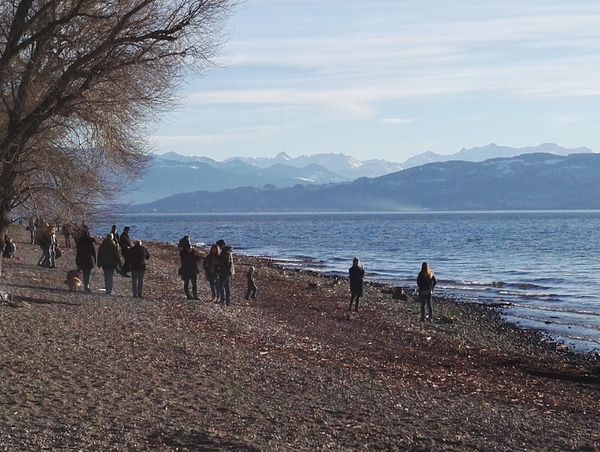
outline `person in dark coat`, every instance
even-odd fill
[[[119,240],[120,250],[124,261],[122,269],[122,276],[128,277],[128,274],[130,270],[130,249],[134,246],[129,236],[130,227],[124,227]]]
[[[96,241],[90,234],[88,227],[83,227],[81,235],[78,239],[76,245],[76,257],[75,261],[78,268],[83,274],[83,283],[85,292],[91,292],[90,283],[92,270],[96,264],[96,251],[95,247]]]
[[[113,286],[114,272],[121,267],[121,259],[118,247],[115,243],[113,234],[109,233],[98,248],[97,259],[97,265],[102,268],[104,275],[105,288],[107,296],[112,294]]]
[[[38,236],[36,240],[42,251],[42,254],[38,260],[37,264],[38,266],[49,267],[50,265],[50,246],[51,248],[50,229],[44,229],[40,231],[38,228]]]
[[[218,245],[212,245],[209,254],[205,258],[203,262],[203,266],[205,273],[206,280],[209,282],[212,297],[210,301],[219,301],[217,289],[218,273],[218,259],[220,251]]]
[[[133,298],[143,298],[143,284],[146,267],[146,261],[151,258],[148,250],[143,246],[141,241],[136,240],[133,247],[128,250],[132,281],[132,286]]]
[[[432,293],[437,281],[433,272],[429,267],[427,262],[423,262],[421,270],[417,278],[417,283],[419,291],[419,295],[421,306],[421,316],[420,321],[427,320],[431,322],[433,318],[432,313],[432,307],[431,303]],[[425,315],[425,310],[427,307],[427,315]]]
[[[195,250],[189,244],[184,244],[180,252],[180,258],[181,264],[180,271],[180,275],[184,283],[184,291],[187,299],[198,299],[197,292],[197,276],[199,272],[198,263],[201,259],[200,254]],[[192,286],[192,294],[190,294],[189,287],[190,281]]]
[[[6,235],[3,242],[4,246],[2,253],[2,257],[7,258],[12,258],[16,256],[17,248],[16,250],[16,245],[13,240],[13,239]]]
[[[178,243],[178,247],[179,249],[183,249],[187,246],[191,247],[191,243],[190,239],[188,235],[185,235],[180,239]]]
[[[350,300],[349,310],[352,311],[353,302],[355,304],[354,311],[358,311],[359,300],[363,293],[363,289],[364,269],[362,265],[360,265],[358,258],[354,257],[352,266],[349,269],[349,278],[351,295]]]
[[[230,283],[231,277],[235,274],[235,270],[232,251],[231,247],[224,245],[217,261],[217,271],[218,275],[217,284],[217,289],[219,300],[227,306],[230,304],[231,297],[230,290]]]

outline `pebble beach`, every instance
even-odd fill
[[[440,299],[434,301],[434,323],[419,322],[419,303],[393,300],[388,287],[368,284],[358,313],[348,313],[348,281],[311,272],[285,270],[267,259],[235,255],[237,273],[232,281],[233,305],[228,307],[212,303],[207,283],[199,277],[199,300],[186,300],[177,273],[179,258],[175,245],[145,243],[150,252],[143,301],[131,298],[130,279],[116,276],[113,296],[104,295],[102,272],[97,268],[92,277],[92,293],[70,292],[64,282],[66,272],[74,267],[74,250],[64,249],[56,270],[36,266],[39,248],[26,242],[25,230],[11,229],[16,240],[19,258],[4,261],[0,290],[9,295],[0,306],[0,450],[414,450],[521,450],[600,451],[600,362],[596,356],[572,353],[535,331],[522,330],[505,322],[494,308]],[[252,264],[257,270],[258,300],[245,301],[245,269]]]

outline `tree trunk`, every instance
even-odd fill
[[[8,231],[8,225],[10,224],[9,217],[10,210],[7,203],[6,199],[0,199],[0,239],[2,242],[0,249],[3,252],[0,252],[0,277],[2,274],[3,253],[5,244],[5,237]]]

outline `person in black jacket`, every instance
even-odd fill
[[[133,245],[132,241],[130,240],[129,233],[130,227],[124,227],[119,240],[120,251],[124,261],[122,269],[122,276],[127,277],[129,276],[128,273],[130,270],[130,257],[129,253]]]
[[[218,263],[219,255],[220,251],[217,245],[212,245],[209,254],[205,258],[203,262],[203,267],[205,271],[205,275],[206,279],[209,283],[212,297],[211,301],[219,301],[217,288],[218,274]]]
[[[358,258],[354,257],[352,267],[349,268],[349,278],[351,294],[350,301],[349,310],[352,311],[353,302],[355,302],[355,307],[354,311],[358,311],[359,300],[363,293],[363,287],[364,269],[362,265],[360,265]]]
[[[96,241],[90,234],[88,227],[83,227],[81,236],[78,239],[76,245],[76,257],[75,261],[77,266],[83,273],[83,278],[84,290],[87,292],[91,292],[90,285],[91,273],[96,264],[96,251],[95,247]]]
[[[129,249],[128,256],[129,254],[132,283],[133,298],[143,298],[143,283],[146,267],[146,261],[151,258],[148,250],[142,246],[142,241],[136,240],[133,247]]]
[[[198,299],[197,292],[197,276],[199,272],[198,263],[201,259],[200,254],[190,246],[189,242],[182,246],[180,253],[180,258],[181,264],[180,271],[180,275],[184,283],[184,291],[187,299]],[[190,281],[192,286],[192,295],[189,291],[189,287]]]
[[[427,320],[431,322],[433,318],[432,313],[432,307],[431,303],[432,293],[437,281],[433,272],[429,267],[428,262],[423,262],[421,270],[417,278],[417,283],[419,290],[419,294],[421,305],[421,316],[420,321]],[[427,306],[427,315],[425,315],[425,309]]]
[[[232,247],[224,245],[222,250],[217,260],[217,272],[218,276],[217,283],[217,287],[218,297],[221,303],[223,303],[227,306],[229,306],[231,301],[230,282],[231,279],[235,273],[235,268],[232,251]]]

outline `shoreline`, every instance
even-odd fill
[[[589,343],[589,350],[568,345],[564,342],[569,339],[558,336],[554,337],[552,333],[541,328],[536,328],[518,324],[508,320],[502,310],[513,308],[513,303],[504,301],[480,302],[453,295],[447,291],[442,295],[434,295],[434,303],[438,302],[453,303],[464,305],[470,305],[476,308],[494,312],[498,317],[498,321],[503,323],[505,327],[510,327],[523,332],[533,340],[550,348],[568,352],[586,359],[593,359],[600,358],[600,348],[593,343]],[[234,252],[235,257],[242,256],[258,260],[281,270],[311,276],[316,276],[341,282],[347,282],[347,278],[336,273],[296,267],[288,267],[267,256],[260,256],[246,255]],[[418,298],[414,293],[415,287],[391,284],[384,281],[369,280],[364,282],[365,286],[371,286],[381,290],[387,294],[392,294],[395,288],[401,289],[418,304]],[[166,242],[157,242],[169,246],[173,245]],[[391,301],[402,301],[389,299]],[[207,246],[203,245],[202,250]],[[531,322],[526,319],[522,319]]]
[[[205,448],[245,450],[389,449],[444,450],[596,450],[599,443],[597,394],[600,384],[599,361],[561,350],[501,320],[497,310],[443,299],[434,306],[435,323],[418,322],[419,303],[393,301],[381,288],[368,284],[358,314],[348,315],[348,288],[345,280],[283,269],[268,259],[236,255],[237,273],[233,281],[234,305],[228,308],[210,302],[206,281],[199,277],[200,301],[185,300],[177,269],[179,263],[176,245],[145,242],[151,252],[144,301],[130,298],[130,279],[116,277],[115,296],[103,295],[101,270],[92,275],[92,294],[69,293],[63,283],[65,272],[73,265],[74,251],[65,249],[57,271],[35,266],[39,248],[18,241],[20,259],[4,263],[8,278],[0,279],[0,286],[14,293],[14,304],[0,303],[0,330],[5,340],[0,341],[0,376],[6,384],[0,389],[0,430],[11,434],[0,436],[0,448],[24,450],[50,449],[121,450],[195,450]],[[245,285],[244,270],[247,265],[257,266],[258,301],[244,301]]]

